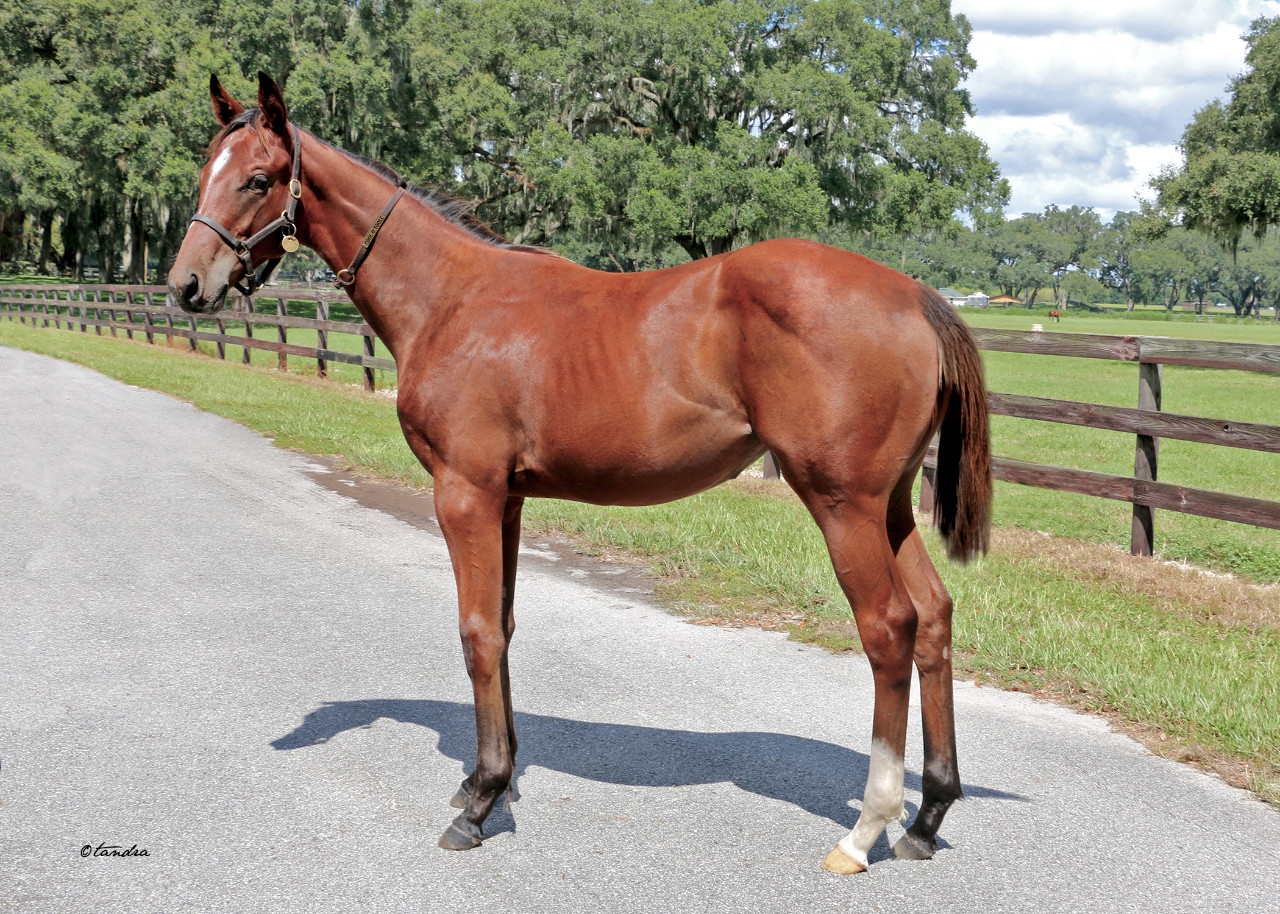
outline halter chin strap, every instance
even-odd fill
[[[293,140],[292,175],[289,184],[289,198],[287,207],[278,218],[247,239],[238,238],[211,217],[198,213],[192,216],[189,223],[199,222],[209,227],[235,252],[245,269],[245,275],[234,287],[246,296],[251,296],[263,285],[279,263],[282,257],[271,258],[255,273],[252,261],[252,249],[277,231],[283,229],[281,244],[287,254],[296,251],[299,245],[296,235],[296,210],[301,197],[300,172],[301,168],[300,137],[297,128],[290,124]]]

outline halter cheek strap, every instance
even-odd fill
[[[299,244],[296,235],[296,210],[301,197],[300,173],[301,165],[301,148],[299,132],[295,126],[290,125],[293,138],[292,172],[289,184],[289,200],[286,208],[281,215],[252,236],[241,240],[211,217],[198,213],[193,215],[189,223],[199,222],[211,228],[235,253],[245,269],[245,276],[234,287],[246,296],[252,296],[266,281],[282,258],[278,257],[269,259],[260,270],[255,272],[252,260],[252,249],[277,231],[283,229],[281,244],[286,253],[297,251]]]

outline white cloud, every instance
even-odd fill
[[[1069,111],[1079,122],[1122,125],[1147,141],[1181,129],[1195,110],[1223,93],[1231,75],[1243,69],[1244,46],[1234,25],[1222,22],[1205,34],[1158,43],[1120,32],[1060,33],[1015,38],[992,32],[976,32],[971,47],[979,66],[967,84],[980,114],[1032,115],[1052,111]]]
[[[1060,32],[1092,32],[1114,30],[1155,40],[1166,40],[1179,36],[1193,36],[1210,30],[1220,22],[1247,22],[1260,15],[1273,15],[1276,3],[1245,0],[1118,0],[1105,3],[1094,0],[1043,0],[1030,4],[1023,0],[953,0],[953,13],[963,13],[976,28],[984,28],[1011,35],[1039,35]]]
[[[987,142],[1014,190],[1009,212],[1040,211],[1048,204],[1094,206],[1107,218],[1117,210],[1134,209],[1150,175],[1178,158],[1175,146],[1195,111],[1224,94],[1231,78],[1244,70],[1245,43],[1239,38],[1256,16],[1280,14],[1280,3],[1269,0],[1195,0],[1179,3],[1168,0],[1044,0],[1032,6],[1020,0],[953,0],[953,12],[966,15],[975,28],[970,50],[979,65],[966,84],[978,113],[970,127]]]
[[[979,116],[970,123],[973,130],[986,139],[1014,190],[1008,212],[1012,217],[1027,212],[1041,212],[1047,204],[1092,206],[1107,220],[1117,211],[1138,209],[1140,196],[1146,196],[1146,180],[1162,168],[1179,160],[1178,149],[1172,144],[1134,144],[1116,129],[1076,123],[1067,113],[1058,113],[1031,117]]]

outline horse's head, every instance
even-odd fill
[[[295,212],[300,194],[298,134],[288,121],[287,110],[279,87],[268,75],[259,72],[258,109],[247,109],[223,89],[216,77],[210,77],[210,92],[214,114],[223,128],[210,145],[208,160],[201,171],[199,203],[167,280],[170,298],[188,312],[212,313],[221,309],[230,286],[251,294],[261,278],[253,272],[258,265],[297,248]]]

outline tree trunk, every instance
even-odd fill
[[[99,281],[106,284],[113,284],[115,280],[115,254],[111,244],[111,239],[107,231],[99,231],[98,238]]]
[[[674,240],[688,253],[691,259],[695,260],[702,259],[708,256],[708,252],[704,243],[696,239],[690,235],[675,236]]]
[[[76,282],[83,282],[85,238],[80,228],[81,224],[73,215],[64,221],[62,234],[64,243],[64,259],[66,263],[64,271],[72,274]]]
[[[53,220],[54,216],[52,211],[45,211],[40,216],[40,229],[41,233],[40,250],[37,262],[37,272],[41,274],[48,272],[48,262],[51,257]]]
[[[709,246],[711,255],[718,255],[732,251],[736,235],[723,236],[712,240]]]
[[[18,247],[21,241],[22,229],[25,223],[26,217],[25,211],[19,209],[5,214],[0,220],[0,261],[6,261],[18,259]]]
[[[146,258],[146,240],[144,220],[140,205],[136,200],[131,207],[130,224],[130,249],[128,253],[129,263],[127,282],[134,284],[144,284],[147,269]]]

